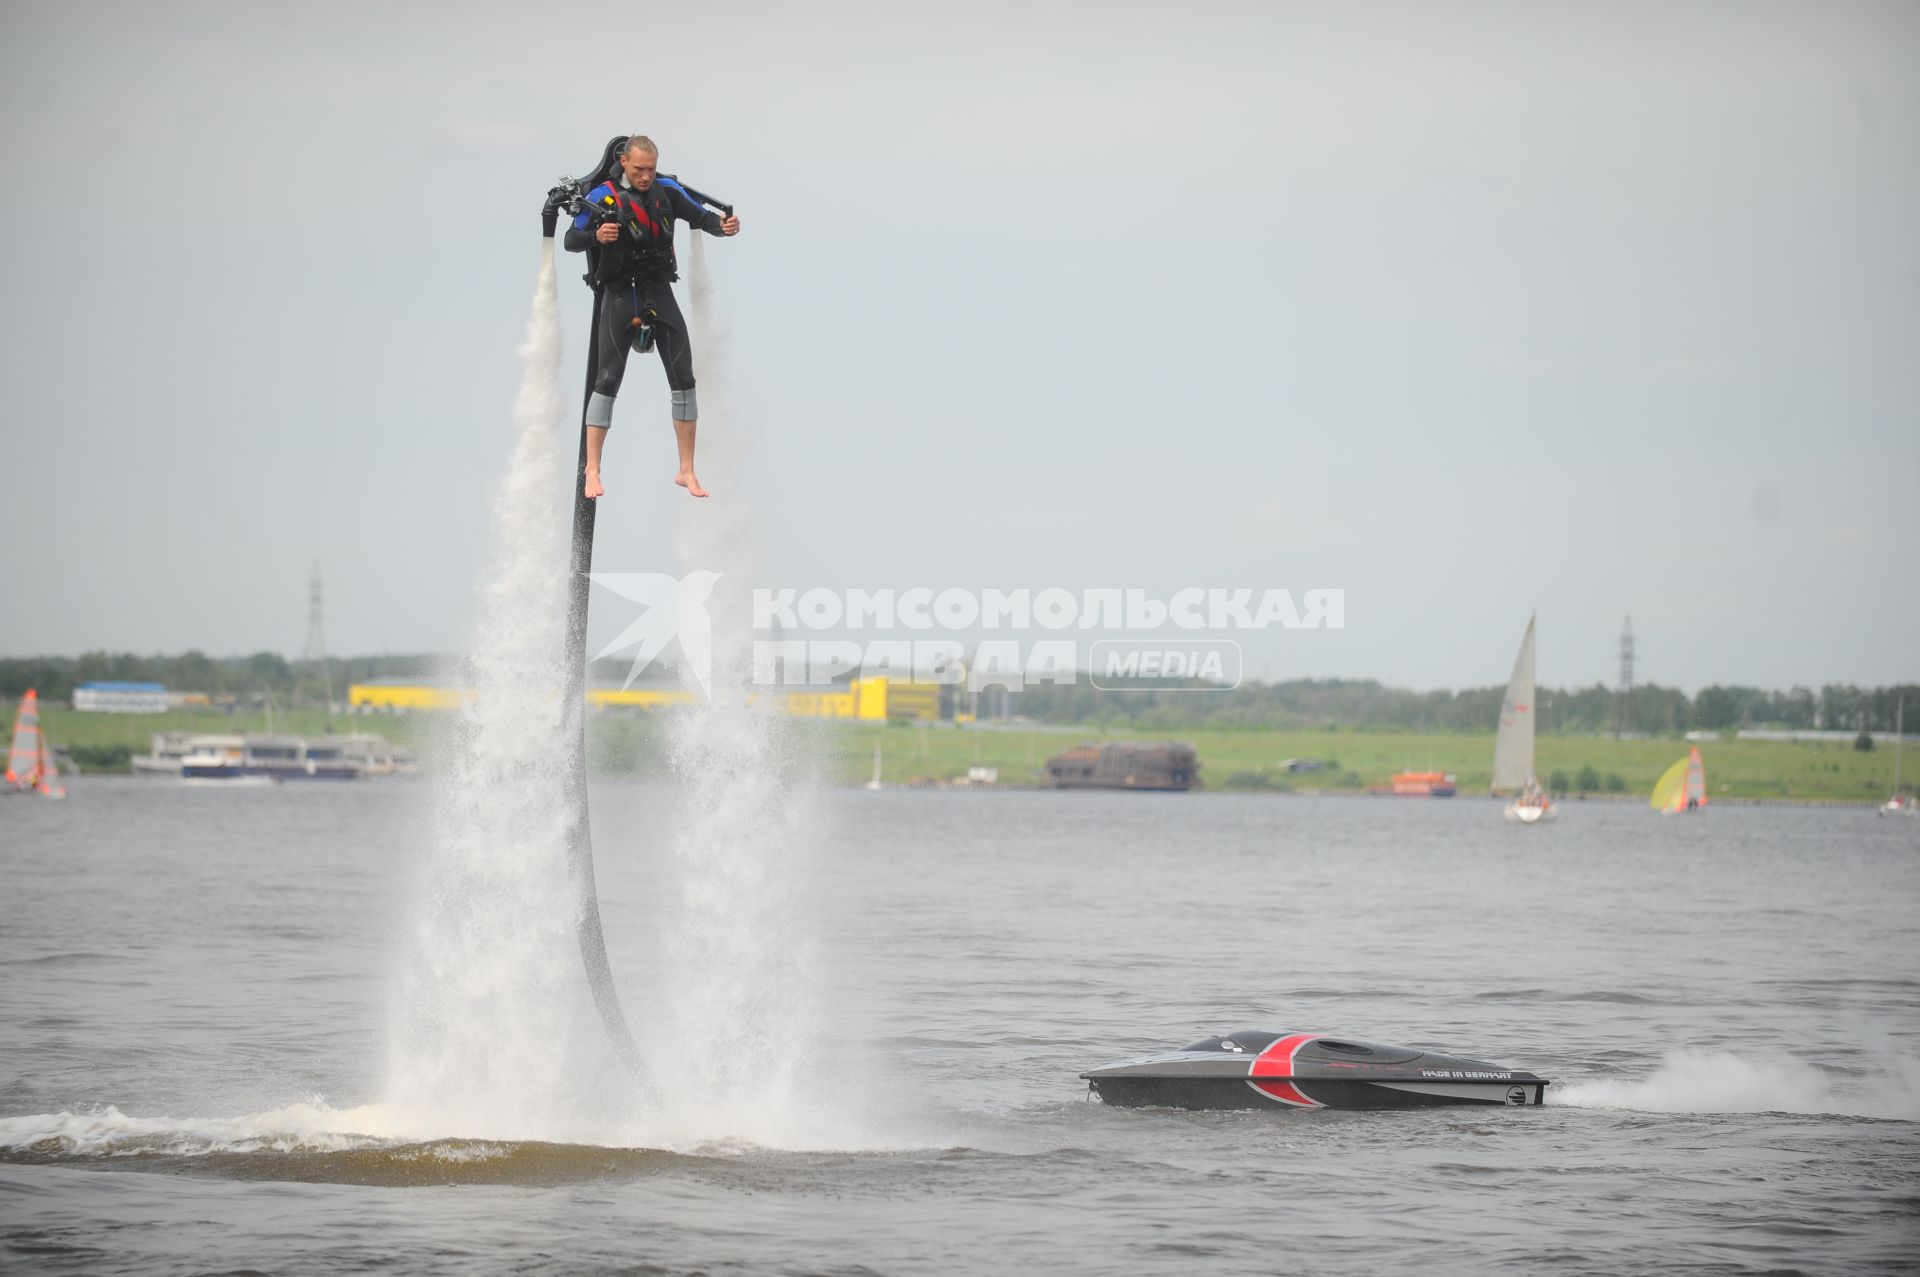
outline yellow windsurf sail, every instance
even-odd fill
[[[1686,803],[1685,794],[1686,782],[1690,758],[1682,758],[1671,765],[1662,775],[1654,788],[1650,804],[1653,809],[1665,812],[1684,812]]]
[[[1698,746],[1690,748],[1687,756],[1677,761],[1664,772],[1654,789],[1650,804],[1654,809],[1667,813],[1675,813],[1698,809],[1706,805],[1707,797],[1704,776],[1704,764]]]

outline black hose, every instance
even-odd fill
[[[587,359],[579,451],[573,490],[574,504],[571,537],[565,706],[576,719],[571,765],[568,770],[568,860],[576,897],[576,926],[581,953],[594,1003],[617,1055],[637,1074],[640,1061],[618,994],[606,950],[593,863],[586,757],[586,646],[596,502],[583,496],[587,451],[586,408],[592,398],[597,363],[602,299],[596,288]],[[565,199],[602,181],[625,137],[616,137],[607,144],[598,168],[584,186],[572,190],[564,183],[550,191],[542,212],[542,237],[552,240]]]
[[[576,894],[577,927],[580,948],[594,1002],[614,1048],[631,1070],[639,1071],[639,1056],[620,1002],[606,950],[593,863],[586,764],[586,642],[596,502],[583,496],[587,450],[584,401],[579,454],[575,477],[570,566],[566,706],[578,718],[569,777],[568,859]],[[596,289],[586,371],[586,399],[591,398],[598,358],[601,294]]]

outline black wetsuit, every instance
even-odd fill
[[[672,392],[689,392],[695,385],[688,329],[670,286],[678,277],[672,236],[674,219],[685,221],[710,234],[721,235],[722,217],[692,199],[671,178],[657,178],[646,192],[633,190],[622,176],[593,188],[587,202],[599,208],[610,194],[619,202],[620,237],[610,245],[596,242],[592,213],[579,214],[564,238],[567,250],[588,253],[589,279],[601,296],[598,354],[594,388],[597,411],[590,406],[589,424],[610,425],[611,400],[618,395],[630,349],[640,349],[644,333],[656,344]],[[594,422],[594,415],[606,415],[608,421]],[[635,325],[636,316],[647,326]]]

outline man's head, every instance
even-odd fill
[[[634,189],[644,191],[650,188],[657,171],[657,148],[646,136],[635,134],[629,137],[619,154],[619,161],[628,184]]]

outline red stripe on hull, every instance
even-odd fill
[[[1319,1034],[1293,1034],[1278,1040],[1256,1057],[1250,1068],[1249,1085],[1268,1097],[1287,1104],[1303,1107],[1323,1107],[1320,1103],[1308,1097],[1291,1081],[1294,1057],[1298,1050],[1318,1038]]]
[[[1290,1081],[1250,1081],[1249,1084],[1256,1090],[1274,1099],[1287,1104],[1303,1107],[1321,1107],[1322,1105],[1306,1096]]]

